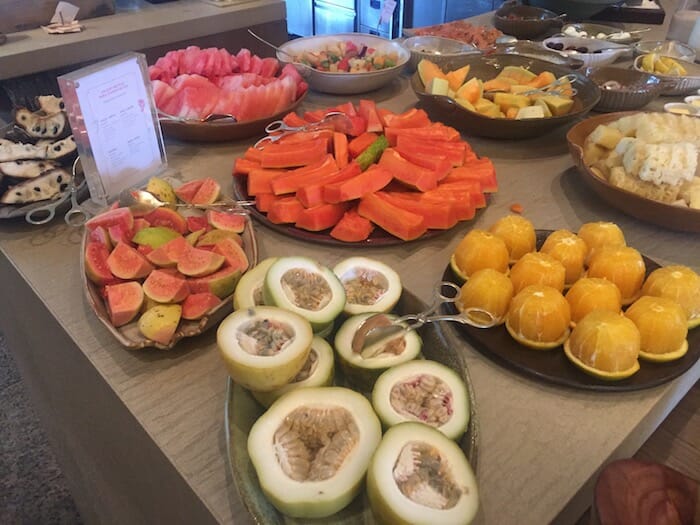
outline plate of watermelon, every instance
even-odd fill
[[[234,162],[233,184],[235,198],[256,201],[251,214],[265,225],[284,234],[304,240],[334,245],[359,244],[370,246],[387,246],[436,236],[465,220],[470,220],[488,201],[488,194],[497,190],[495,170],[490,158],[478,157],[456,129],[430,120],[425,111],[414,108],[398,114],[376,106],[373,101],[362,99],[358,105],[348,102],[335,107],[285,115],[282,121],[290,127],[301,127],[322,120],[330,110],[345,113],[353,126],[347,133],[323,127],[287,134],[248,150]]]
[[[220,141],[237,140],[262,134],[266,125],[293,110],[301,103],[309,87],[295,67],[289,64],[284,66],[274,57],[261,58],[244,47],[234,55],[225,49],[210,48],[202,49],[195,45],[182,49],[169,51],[148,68],[155,104],[159,112],[161,127],[166,135],[173,138],[190,141]],[[209,115],[229,115],[233,118],[203,122]]]
[[[168,205],[145,212],[127,207],[112,207],[86,222],[82,245],[81,272],[88,301],[99,320],[123,346],[132,349],[151,347],[166,350],[171,349],[181,339],[198,335],[214,326],[232,311],[232,295],[238,280],[245,271],[257,263],[257,244],[249,215],[219,209],[175,208],[176,204],[209,205],[219,199],[220,184],[209,178],[186,182],[177,187],[166,179],[152,178],[146,189]]]

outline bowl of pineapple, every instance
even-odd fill
[[[422,104],[434,119],[440,120],[470,135],[502,139],[519,139],[540,136],[587,114],[599,101],[600,91],[596,84],[583,74],[555,64],[524,56],[507,54],[464,56],[439,65],[427,59],[420,60],[411,81],[412,87]]]
[[[661,79],[663,85],[661,95],[687,95],[697,90],[700,86],[700,65],[682,60],[678,58],[654,53],[647,53],[637,57],[634,62],[634,68],[635,70],[653,74]]]
[[[605,202],[633,217],[671,230],[700,233],[700,179],[697,160],[700,146],[700,119],[685,115],[657,112],[620,112],[603,114],[588,118],[574,125],[567,134],[570,153],[582,176],[584,182]]]

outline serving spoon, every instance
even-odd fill
[[[225,201],[208,204],[177,203],[173,205],[160,200],[148,191],[137,189],[125,189],[120,192],[118,200],[120,207],[127,207],[137,213],[147,213],[163,206],[174,206],[179,208],[208,210],[209,209],[220,209],[240,214],[247,214],[245,207],[254,205],[255,201]]]
[[[263,38],[258,35],[250,29],[247,29],[248,33],[255,38],[266,45],[270,47],[276,51],[289,57],[293,63],[298,63],[296,64],[305,65],[295,61],[296,57],[291,54],[283,49],[275,45]]]
[[[480,308],[468,308],[457,314],[436,314],[441,304],[455,304],[461,296],[461,290],[459,286],[448,281],[441,281],[435,286],[433,304],[426,310],[419,313],[406,315],[393,319],[383,313],[371,315],[360,324],[353,337],[351,344],[352,352],[361,354],[363,358],[370,358],[381,352],[383,347],[377,345],[377,343],[395,338],[406,332],[417,329],[427,323],[443,321],[451,321],[480,328],[489,328],[496,325],[500,320],[495,318],[491,313]],[[476,313],[484,318],[484,322],[479,322],[470,317]]]

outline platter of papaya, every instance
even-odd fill
[[[265,495],[251,459],[248,439],[252,427],[264,413],[275,410],[276,401],[267,409],[258,399],[263,394],[246,389],[229,378],[227,382],[227,393],[224,415],[228,464],[237,492],[255,523],[270,525],[289,523],[317,523],[321,521],[330,525],[348,525],[358,523],[372,524],[379,523],[371,508],[366,484],[362,482],[362,488],[344,508],[322,519],[316,518],[291,517],[281,513]],[[434,361],[454,372],[466,386],[469,408],[469,418],[466,430],[456,441],[477,477],[480,433],[477,404],[468,368],[458,347],[449,345],[442,337],[434,325],[426,324],[417,331],[422,344],[420,360]],[[391,313],[400,315],[422,311],[428,306],[404,287],[401,297]],[[371,392],[365,392],[346,380],[336,358],[331,386],[344,387],[371,397]],[[342,316],[336,320],[334,330],[324,339],[333,348],[335,334],[346,318]],[[317,390],[317,387],[307,387],[300,390]],[[307,511],[313,507],[309,502]]]
[[[157,60],[149,68],[155,106],[158,111],[161,128],[165,135],[178,140],[198,142],[218,142],[245,139],[263,134],[265,126],[298,106],[306,95],[308,85],[292,65],[285,65],[273,57],[261,57],[242,47],[235,55],[224,49],[210,48],[202,49],[196,46],[190,46],[184,49],[171,50]]]
[[[504,324],[485,329],[454,323],[442,323],[438,328],[449,343],[457,345],[467,342],[477,351],[496,364],[523,377],[553,385],[582,390],[606,392],[627,392],[653,388],[677,378],[693,366],[700,357],[700,331],[696,328],[687,331],[688,350],[681,358],[662,362],[656,362],[640,359],[639,369],[629,377],[613,380],[599,378],[583,372],[568,359],[561,344],[547,349],[538,349],[530,348],[516,341],[511,335]],[[645,268],[645,277],[662,266],[641,253]],[[537,247],[538,251],[552,230],[536,230]],[[443,273],[443,279],[461,281],[449,264]],[[453,314],[458,312],[453,304],[446,304],[440,307],[443,313]]]
[[[599,87],[583,74],[560,65],[516,54],[464,55],[438,67],[427,61],[423,61],[411,78],[411,87],[430,116],[458,129],[468,135],[499,139],[524,139],[543,135],[561,126],[569,125],[589,113],[600,99]]]
[[[86,222],[82,240],[80,265],[84,291],[89,305],[98,319],[122,346],[134,350],[151,347],[161,350],[170,350],[182,339],[196,336],[212,328],[231,312],[233,291],[240,277],[258,261],[257,244],[252,222],[246,213],[227,207],[205,207],[225,200],[215,179],[207,178],[184,182],[168,177],[152,177],[145,189],[165,205],[145,209],[134,206],[119,206],[118,201]]]
[[[675,231],[696,233],[700,232],[700,200],[685,198],[683,191],[674,198],[676,202],[669,202],[670,192],[662,191],[663,185],[653,188],[639,180],[635,182],[622,172],[612,173],[605,160],[616,149],[600,148],[593,139],[603,135],[599,132],[630,118],[646,118],[644,112],[618,112],[590,117],[576,124],[567,132],[567,140],[572,158],[583,181],[605,202],[629,215],[645,222]],[[692,116],[670,115],[661,117],[661,122],[694,122]],[[700,178],[696,175],[690,187],[700,186]],[[672,134],[681,138],[677,131]],[[700,132],[700,125],[694,127]],[[653,195],[664,199],[652,198]],[[663,135],[670,137],[671,133]],[[663,140],[670,143],[670,139]],[[696,142],[698,135],[696,130]]]
[[[431,120],[424,110],[412,108],[399,114],[377,106],[373,100],[361,99],[359,103],[347,102],[334,107],[286,114],[283,120],[286,126],[296,129],[306,126],[305,130],[267,137],[235,159],[233,170],[233,194],[239,200],[256,200],[250,214],[265,225],[283,234],[307,241],[335,245],[387,246],[438,236],[463,221],[471,220],[489,201],[489,195],[499,189],[494,166],[489,158],[478,156],[455,128]],[[331,111],[341,114],[348,125],[339,131],[334,128],[307,129]]]

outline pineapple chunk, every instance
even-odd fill
[[[544,114],[545,117],[551,117],[552,113],[545,101],[544,101],[540,98],[539,98],[535,100],[533,105],[537,106],[542,107]]]
[[[477,111],[473,104],[469,101],[465,99],[457,97],[456,99],[455,97],[455,102],[466,109],[467,109],[471,111]]]
[[[429,94],[447,96],[449,89],[449,82],[445,79],[436,77],[431,80],[428,90]]]
[[[530,105],[530,101],[528,96],[509,93],[496,93],[494,96],[494,103],[497,104],[504,113],[506,113],[509,107],[522,108],[526,107]]]
[[[590,138],[591,141],[610,150],[614,149],[623,137],[622,133],[618,130],[601,124],[591,133]]]
[[[515,117],[517,119],[523,119],[544,118],[545,116],[542,106],[535,105],[519,108]]]
[[[574,104],[573,99],[568,98],[559,96],[551,95],[547,95],[540,98],[542,100],[547,104],[551,111],[553,116],[561,116],[566,114],[570,111]]]

